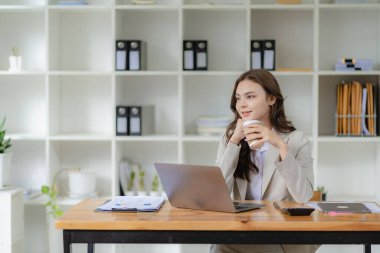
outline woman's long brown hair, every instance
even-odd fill
[[[227,145],[233,133],[240,115],[236,109],[236,91],[240,82],[244,80],[250,80],[260,85],[265,91],[267,96],[271,95],[276,97],[276,102],[270,107],[270,121],[274,128],[277,132],[288,133],[294,131],[295,129],[291,122],[286,119],[284,107],[283,103],[284,99],[277,81],[273,75],[268,71],[261,69],[254,69],[244,72],[235,82],[235,83],[230,102],[230,108],[235,116],[234,120],[230,123],[225,132],[226,140],[226,145]],[[251,150],[247,142],[243,138],[240,142],[241,147],[237,167],[234,174],[235,177],[247,180],[249,182],[249,172],[251,169],[254,173],[258,173],[258,169],[251,159]]]

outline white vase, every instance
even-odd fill
[[[69,173],[69,197],[73,198],[77,198],[96,197],[97,194],[96,189],[96,173],[92,171],[73,171]]]
[[[1,153],[0,156],[0,188],[5,188],[10,185],[11,177],[11,165],[12,153]]]
[[[22,57],[20,56],[9,56],[9,71],[20,71],[22,66]]]
[[[147,196],[148,195],[146,191],[138,191],[137,195],[138,193],[138,196]]]
[[[157,191],[150,191],[149,195],[152,196],[161,196],[161,192]]]

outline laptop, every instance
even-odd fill
[[[236,213],[255,209],[265,206],[261,204],[251,203],[234,202],[231,198],[220,168],[215,166],[189,165],[185,164],[163,163],[154,163],[156,169],[169,201],[172,206],[180,208],[197,209],[201,210]]]
[[[355,202],[319,202],[318,205],[322,210],[325,213],[331,212],[342,213],[371,213],[371,210],[366,207],[363,203]]]

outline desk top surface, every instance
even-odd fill
[[[182,209],[172,207],[167,200],[158,212],[142,212],[126,213],[104,212],[94,212],[95,208],[103,203],[105,200],[97,199],[95,200],[87,199],[76,205],[68,211],[61,217],[56,220],[55,224],[57,229],[78,230],[178,230],[195,231],[199,230],[208,231],[216,230],[221,231],[319,231],[380,231],[380,214],[335,214],[337,215],[325,214],[316,210],[309,216],[290,216],[283,214],[277,209],[273,207],[273,202],[266,201],[260,202],[266,206],[258,209],[240,213],[224,213],[198,210]],[[291,202],[278,202],[281,206],[290,207],[299,205]]]

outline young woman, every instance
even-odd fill
[[[246,71],[236,80],[231,99],[230,107],[235,117],[226,130],[224,137],[219,146],[216,163],[221,169],[226,182],[235,200],[262,200],[306,202],[313,196],[313,173],[310,143],[305,135],[296,129],[286,118],[283,105],[284,99],[277,81],[270,72],[260,69]],[[240,252],[295,252],[314,252],[316,247],[309,245],[211,245],[211,252],[215,253]],[[244,122],[249,120],[258,120],[261,124],[250,124],[245,126]]]

